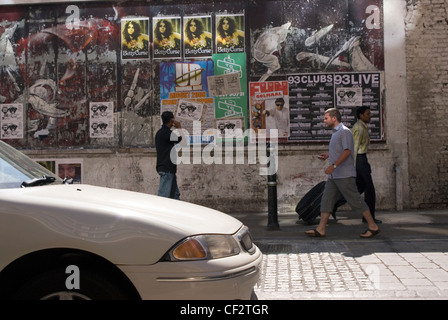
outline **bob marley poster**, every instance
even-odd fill
[[[122,59],[145,59],[149,58],[149,18],[133,18],[131,19],[121,19],[121,47]]]

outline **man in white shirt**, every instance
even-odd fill
[[[278,136],[279,138],[284,137],[288,137],[289,135],[289,112],[288,108],[285,108],[285,102],[283,98],[277,98],[275,101],[275,107],[274,109],[266,110],[265,112],[266,116],[271,117],[272,117],[275,123],[275,128],[278,129]]]

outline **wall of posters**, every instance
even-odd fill
[[[250,117],[248,82],[287,81],[288,75],[303,74],[366,73],[383,72],[384,66],[382,0],[313,0],[290,1],[190,2],[171,5],[136,2],[87,2],[74,5],[58,2],[52,4],[8,5],[0,13],[0,32],[3,55],[0,59],[0,104],[21,106],[21,116],[12,120],[12,112],[3,112],[1,138],[10,140],[11,145],[24,148],[91,147],[120,147],[153,145],[151,134],[156,128],[145,126],[150,117],[156,116],[170,104],[171,96],[164,94],[169,83],[164,63],[189,64],[194,69],[172,80],[170,94],[189,93],[182,100],[207,99],[203,108],[205,119],[244,118],[246,128],[256,127]],[[292,107],[289,133],[282,134],[284,143],[321,140],[320,134],[308,133],[320,129],[317,124],[311,129],[311,123],[306,116],[305,106],[285,100],[284,109]],[[330,101],[326,95],[315,95],[321,106],[332,100],[345,110],[352,109],[362,101],[367,102],[368,93],[359,88],[333,85]],[[238,72],[241,91],[230,94],[215,89],[212,93],[204,89],[205,81],[198,85],[194,82],[204,76],[201,64],[207,65],[207,76],[223,76]],[[108,109],[107,128],[92,118],[92,104],[101,103],[114,109]],[[372,123],[373,139],[384,139],[382,132],[382,114],[373,114],[378,124]],[[263,126],[270,128],[273,112],[265,111]],[[381,91],[374,91],[372,109],[381,99]],[[312,90],[298,85],[294,90]],[[200,106],[192,104],[190,110]],[[248,19],[249,15],[258,18]]]

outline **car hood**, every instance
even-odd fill
[[[31,241],[38,251],[39,246],[52,246],[56,243],[61,246],[77,247],[87,250],[104,250],[101,255],[115,255],[115,259],[139,261],[136,263],[154,263],[177,242],[188,236],[198,234],[233,234],[242,227],[242,222],[219,211],[181,201],[135,192],[88,185],[54,185],[16,189],[0,190],[1,214],[0,221],[3,225],[2,232],[8,233],[11,241]],[[14,235],[14,229],[26,232],[28,240]],[[139,257],[142,251],[148,253],[147,258]]]

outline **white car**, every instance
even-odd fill
[[[0,140],[0,299],[187,299],[254,299],[253,289],[258,280],[263,255],[252,241],[248,228],[235,218],[218,211],[180,201],[134,192],[82,184],[68,184],[49,171],[6,143]]]

